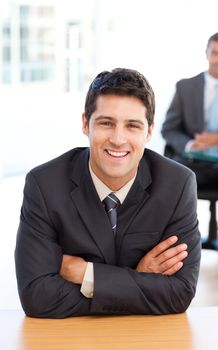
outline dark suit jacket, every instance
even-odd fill
[[[166,150],[165,154],[171,158],[174,154],[181,154],[184,150],[186,143],[193,138],[196,133],[201,133],[204,129],[204,73],[200,73],[200,74],[191,78],[179,81],[176,85],[176,91],[166,115],[166,119],[162,127],[162,134],[166,141]]]
[[[15,254],[17,279],[20,298],[25,312],[28,316],[59,318],[71,316],[105,314],[165,314],[185,311],[194,296],[199,269],[200,253],[200,238],[197,225],[196,210],[196,188],[195,177],[190,170],[147,149],[140,163],[136,179],[118,213],[118,226],[115,239],[106,213],[94,187],[88,168],[89,149],[77,148],[49,162],[34,169],[27,175]],[[151,273],[137,273],[135,268],[140,259],[151,249],[162,240],[174,234],[178,235],[179,241],[187,243],[189,255],[184,262],[184,267],[172,277]],[[94,263],[94,299],[88,299],[80,293],[80,285],[68,282],[59,275],[62,254],[76,255]]]

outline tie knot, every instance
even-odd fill
[[[104,204],[107,212],[108,211],[111,209],[117,208],[117,207],[120,203],[119,199],[116,197],[114,193],[110,193],[103,201]]]

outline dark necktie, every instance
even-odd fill
[[[105,204],[105,209],[109,218],[114,235],[116,234],[117,218],[117,208],[120,203],[119,199],[113,194],[115,193],[111,193],[103,200],[104,206]]]

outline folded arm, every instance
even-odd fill
[[[137,272],[156,273],[161,273],[164,275],[173,275],[181,269],[183,265],[183,260],[188,256],[187,249],[187,244],[181,244],[171,247],[177,242],[178,238],[177,236],[172,236],[157,245],[142,257],[137,265],[136,270]],[[84,277],[88,263],[82,258],[77,256],[67,255],[64,254],[62,260],[60,272],[60,275],[68,281],[78,284],[83,285]],[[91,289],[92,295],[93,297],[94,285],[94,277],[92,273],[89,282],[92,284]],[[93,264],[94,263],[89,263],[92,265],[91,268],[93,272]]]

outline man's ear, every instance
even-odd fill
[[[83,113],[82,116],[82,130],[85,135],[88,136],[89,132],[88,121],[85,115],[85,113]]]
[[[153,133],[154,123],[153,123],[148,127],[147,142],[150,141]]]
[[[205,51],[206,58],[208,61],[208,47]]]

